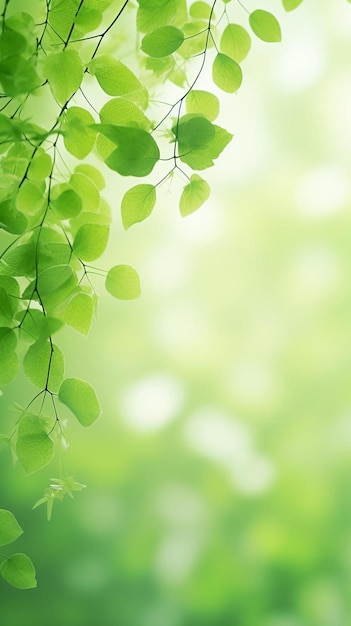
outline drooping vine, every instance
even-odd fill
[[[183,183],[178,205],[183,217],[197,210],[209,198],[210,186],[200,173],[212,166],[233,136],[216,122],[221,106],[217,95],[200,87],[204,71],[211,71],[214,87],[228,93],[236,93],[243,80],[241,64],[252,47],[250,32],[265,42],[280,42],[281,30],[276,17],[263,9],[248,10],[241,1],[136,0],[36,0],[23,12],[15,0],[3,0],[0,17],[0,216],[1,238],[0,269],[0,388],[14,381],[20,366],[37,391],[18,407],[12,432],[0,436],[0,445],[11,445],[15,457],[28,474],[45,467],[66,440],[61,416],[63,404],[84,427],[92,425],[102,412],[93,387],[82,379],[65,377],[65,358],[54,336],[64,324],[87,336],[97,305],[95,281],[103,279],[107,292],[117,299],[137,299],[141,291],[138,272],[121,260],[108,270],[90,265],[102,256],[108,242],[112,212],[104,196],[105,166],[118,175],[138,179],[119,200],[123,228],[127,229],[150,216],[156,203],[158,187],[178,173]],[[29,557],[21,554],[3,558],[0,572],[7,582],[22,589],[35,586],[35,571]],[[84,487],[69,475],[53,479],[34,507],[45,503],[49,520],[54,502]],[[0,542],[4,545],[15,540],[23,531],[10,511],[0,510]],[[296,8],[303,0],[282,0],[287,11]],[[178,94],[168,103],[168,85]],[[247,28],[236,22],[246,18]]]

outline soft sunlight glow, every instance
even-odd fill
[[[251,495],[265,491],[271,486],[275,475],[273,463],[256,452],[248,426],[215,409],[207,407],[194,413],[189,419],[185,427],[185,437],[189,445],[223,467],[229,475],[234,488],[246,494]]]
[[[313,84],[321,77],[325,68],[325,51],[320,41],[310,40],[292,42],[289,46],[286,45],[278,56],[275,66],[275,79],[280,91],[291,93],[301,91]]]
[[[192,567],[195,562],[200,550],[202,542],[197,534],[193,532],[189,533],[180,532],[176,532],[169,535],[162,541],[156,554],[155,563],[156,570],[162,579],[173,583],[182,582],[185,577],[189,575]]]
[[[350,188],[349,175],[345,169],[332,165],[325,165],[309,172],[303,177],[296,191],[296,203],[299,210],[305,217],[320,217],[327,216],[340,210],[347,202],[350,192]]]
[[[305,250],[301,249],[296,256],[292,260],[291,267],[287,269],[287,276],[286,285],[289,292],[297,299],[301,299],[311,301],[329,296],[335,291],[335,287],[339,286],[342,273],[342,268],[338,259],[334,253],[326,247],[322,246],[311,246]]]
[[[184,395],[183,389],[179,381],[173,376],[166,374],[154,374],[140,380],[127,389],[122,402],[122,414],[124,419],[131,428],[142,431],[150,431],[155,430],[165,425],[175,418],[181,409],[183,403]]]
[[[276,398],[277,392],[277,386],[275,378],[275,374],[272,370],[266,363],[258,362],[254,360],[241,360],[229,371],[228,379],[232,392],[239,401],[249,406],[264,406]]]

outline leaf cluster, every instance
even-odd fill
[[[0,575],[10,585],[19,589],[29,589],[37,586],[35,570],[34,566],[30,558],[25,553],[16,553],[8,557],[4,557],[0,566]],[[5,509],[0,509],[0,546],[5,546],[14,542],[23,532],[22,528],[18,523],[13,513]]]
[[[124,0],[41,0],[26,7],[14,0],[2,0],[0,42],[0,221],[2,250],[0,254],[0,389],[14,380],[21,366],[36,391],[26,408],[22,409],[11,435],[0,435],[0,443],[12,445],[15,456],[28,474],[50,463],[57,443],[62,448],[64,425],[61,414],[67,408],[84,427],[91,426],[102,412],[92,385],[77,378],[66,378],[65,358],[55,336],[65,325],[87,336],[98,306],[96,282],[102,279],[107,292],[121,301],[137,299],[142,291],[137,270],[120,260],[108,270],[90,264],[102,258],[110,238],[111,210],[104,196],[105,183],[104,168],[117,176],[136,178],[119,201],[123,228],[128,229],[149,217],[157,204],[157,189],[176,174],[182,185],[179,200],[180,215],[184,217],[199,209],[210,196],[210,186],[199,173],[213,166],[233,136],[217,122],[221,110],[217,90],[235,94],[243,80],[242,64],[251,48],[251,33],[266,42],[279,42],[282,36],[277,17],[262,9],[247,11],[241,2],[168,0]],[[49,518],[53,501],[77,488],[63,478],[55,479],[36,506],[45,502]],[[200,80],[205,68],[212,70],[213,88],[201,89]],[[166,85],[172,82],[179,94],[172,103],[164,103]],[[32,581],[25,555],[16,555],[15,564]],[[14,565],[10,558],[1,567],[2,576],[10,582]],[[248,29],[235,22],[237,12],[248,12]],[[132,26],[135,36],[126,54],[124,33]],[[282,0],[287,11],[296,8],[302,0]],[[168,163],[167,173],[155,174]]]

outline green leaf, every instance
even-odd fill
[[[70,245],[67,243],[46,242],[40,241],[39,243],[38,266],[40,273],[51,266],[57,266],[69,264],[72,254]],[[69,271],[69,277],[70,275],[69,281],[73,278]]]
[[[198,175],[194,174],[190,177],[190,182],[184,188],[180,200],[180,212],[183,217],[189,215],[198,209],[208,198],[210,194],[210,188],[207,182]]]
[[[93,299],[88,294],[82,293],[77,293],[69,302],[65,308],[63,317],[65,322],[76,330],[84,335],[88,334],[90,328],[94,310],[94,306]]]
[[[107,244],[109,233],[109,227],[105,225],[95,224],[83,224],[78,230],[73,243],[73,250],[77,257],[78,257],[85,261],[91,261],[96,259],[101,256],[105,249]]]
[[[238,24],[230,23],[225,28],[222,34],[220,42],[220,48],[221,52],[227,55],[239,63],[246,57],[251,47],[251,40],[250,36],[246,30]]]
[[[111,2],[107,0],[91,1],[87,0],[79,5],[79,11],[77,12],[78,3],[76,1],[60,0],[52,0],[49,15],[49,22],[62,42],[66,40],[74,24],[73,39],[79,38],[98,27],[102,18],[102,13]]]
[[[137,30],[141,32],[148,32],[153,30],[158,27],[172,23],[174,19],[179,11],[179,0],[159,0],[157,5],[153,4],[153,0],[138,0],[139,6],[137,14]]]
[[[0,572],[4,580],[13,587],[20,589],[27,589],[34,588],[38,585],[35,576],[35,568],[30,558],[26,555],[22,553],[17,553],[10,557],[10,558],[3,562],[0,568]]]
[[[16,199],[16,208],[24,213],[28,213],[32,215],[37,213],[43,208],[44,204],[44,198],[42,190],[33,182],[29,180],[25,180],[19,189]]]
[[[75,19],[75,25],[78,30],[85,34],[94,30],[100,25],[102,18],[102,13],[100,7],[92,8],[82,5],[81,9]]]
[[[150,130],[151,124],[150,120],[145,115],[137,105],[123,98],[113,98],[106,103],[101,109],[99,115],[102,123],[110,123],[122,126],[136,126],[146,130]]]
[[[31,345],[24,357],[23,362],[24,370],[27,377],[33,384],[41,389],[48,389],[53,392],[57,392],[58,389],[64,376],[64,358],[62,352],[58,346],[47,341],[43,342],[40,340]]]
[[[64,144],[67,151],[78,159],[84,159],[91,151],[95,145],[96,131],[91,126],[95,121],[91,114],[83,108],[74,106],[69,108],[66,114],[65,123],[63,127]]]
[[[0,274],[0,288],[3,288],[6,292],[9,297],[11,297],[12,302],[16,303],[16,302],[19,297],[20,293],[20,288],[18,283],[17,280],[11,277],[7,276],[1,276]]]
[[[232,139],[232,135],[224,129],[214,124],[215,133],[213,138],[203,147],[187,152],[180,143],[179,147],[180,155],[180,160],[188,165],[195,170],[202,170],[214,165],[214,161],[221,153],[225,147],[230,141]]]
[[[27,229],[28,221],[24,214],[16,209],[13,202],[9,199],[2,202],[0,202],[0,226],[5,230],[11,233],[16,234],[21,234]]]
[[[18,427],[18,436],[35,435],[40,434],[38,435],[47,434],[53,429],[54,424],[52,423],[55,418],[51,418],[29,412],[25,412],[20,421]]]
[[[77,51],[72,49],[66,49],[47,56],[44,63],[44,73],[49,83],[50,88],[54,97],[60,105],[64,105],[80,87],[83,77],[83,64]]]
[[[49,154],[39,151],[38,152],[31,162],[28,172],[28,178],[36,180],[43,180],[49,176],[52,170],[52,160]]]
[[[182,26],[185,39],[183,44],[178,53],[186,58],[190,58],[197,55],[202,55],[204,50],[210,48],[213,44],[212,38],[208,39],[208,35],[207,24],[199,20],[186,23]]]
[[[141,110],[137,105],[123,98],[113,98],[104,105],[100,111],[100,119],[102,123],[110,123],[122,126],[126,126],[139,127],[147,131],[151,129],[151,123]],[[115,148],[115,144],[108,139],[104,135],[98,134],[97,143],[97,149],[102,159],[105,160]]]
[[[281,42],[281,31],[279,23],[275,16],[269,12],[262,10],[258,9],[249,14],[249,22],[252,30],[257,37],[266,42]]]
[[[16,351],[17,339],[14,330],[6,327],[0,327],[0,352],[1,356],[0,361],[0,388],[5,385],[11,382],[18,372],[19,362]]]
[[[42,428],[42,432],[37,432],[19,436],[16,443],[16,454],[19,461],[28,475],[43,468],[50,462],[54,454],[54,442]]]
[[[144,53],[155,58],[159,58],[167,56],[173,53],[180,47],[184,40],[184,33],[176,27],[167,25],[156,29],[145,35],[141,43],[141,48]]]
[[[151,134],[139,128],[126,127],[109,124],[98,124],[97,127],[99,131],[118,146],[109,156],[105,161],[108,167],[124,176],[130,175],[140,177],[145,176],[151,172],[160,157],[159,149]]]
[[[4,254],[3,259],[3,271],[13,276],[32,276],[35,272],[36,267],[35,242],[31,240],[31,242],[13,247]]]
[[[75,378],[67,378],[61,384],[58,395],[60,402],[67,406],[76,417],[83,427],[87,427],[93,424],[98,418],[100,416],[101,410],[97,397],[93,388],[85,381]]]
[[[106,94],[113,96],[123,96],[139,104],[142,108],[146,108],[148,103],[148,95],[146,90],[132,71],[120,61],[111,55],[103,55],[93,59],[89,65],[89,71],[95,75],[100,86]]]
[[[242,82],[242,72],[240,67],[237,62],[225,54],[221,53],[218,53],[213,61],[212,70],[212,77],[214,82],[219,88],[228,93],[233,93],[238,90]]]
[[[132,225],[145,219],[151,214],[156,202],[156,187],[150,184],[141,184],[133,187],[126,192],[122,199],[121,208],[122,222],[125,229],[127,229]]]
[[[220,106],[218,98],[213,94],[209,92],[200,90],[191,90],[186,98],[186,109],[187,113],[201,115],[205,116],[208,120],[213,121],[216,119],[219,113]]]
[[[64,219],[76,217],[82,209],[82,200],[80,196],[74,189],[67,185],[62,192],[56,198],[52,200],[52,204],[56,213],[57,213],[60,218]],[[55,187],[62,187],[59,185]]]
[[[94,182],[90,179],[84,174],[80,173],[79,171],[75,171],[71,177],[69,181],[70,185],[74,190],[81,198],[84,211],[94,212],[98,211],[100,203],[100,194],[98,189]]]
[[[11,543],[17,539],[23,532],[14,515],[9,511],[4,509],[0,509],[0,546],[6,545]]]
[[[21,336],[26,340],[32,343],[37,340],[44,341],[49,338],[62,327],[63,323],[62,321],[56,318],[45,315],[38,309],[31,308],[19,311],[16,315],[16,319],[21,323],[20,329],[25,332]]]
[[[140,281],[139,277],[135,269],[128,265],[118,265],[111,268],[108,273],[106,278],[105,285],[107,291],[116,298],[124,300],[136,299],[141,295]]]
[[[296,8],[301,4],[303,0],[282,0],[282,3],[285,10],[288,11],[294,10]],[[349,0],[347,1],[351,2],[351,0]]]
[[[0,55],[1,59],[5,59],[16,56],[22,53],[26,50],[27,43],[25,37],[11,28],[4,24],[5,27],[0,37]]]
[[[202,116],[190,115],[186,115],[181,118],[177,124],[173,126],[172,130],[180,146],[181,153],[191,150],[201,148],[205,146],[213,139],[215,132],[215,127],[209,120]]]
[[[63,264],[61,265],[53,266],[46,269],[39,273],[37,281],[37,287],[42,300],[47,309],[53,308],[67,299],[76,287],[77,281],[77,276],[70,266]]]
[[[12,326],[12,320],[14,312],[13,306],[9,296],[4,288],[0,286],[0,326]]]
[[[191,17],[198,19],[198,18],[208,20],[211,14],[211,6],[207,3],[203,1],[199,0],[195,2],[190,6],[190,13]]]
[[[90,164],[86,163],[83,163],[76,166],[75,171],[76,173],[80,173],[86,176],[94,183],[98,190],[104,189],[106,185],[105,180],[100,170]]]
[[[41,81],[35,69],[34,60],[27,59],[20,55],[18,55],[9,57],[2,61],[0,61],[0,76],[3,89],[7,96],[15,97],[21,94],[31,93],[33,91],[40,85]]]

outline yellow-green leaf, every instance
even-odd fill
[[[133,187],[126,192],[122,199],[121,208],[122,222],[125,229],[127,229],[132,225],[145,219],[150,215],[155,205],[156,199],[156,187],[150,184],[141,184]]]
[[[210,187],[206,181],[196,174],[192,174],[190,181],[183,189],[180,201],[180,214],[184,217],[192,213],[202,206],[202,205],[208,198],[210,194]]]
[[[106,288],[109,293],[116,298],[124,300],[128,300],[138,298],[141,292],[139,277],[135,269],[128,265],[117,265],[110,269],[107,275],[105,283]]]
[[[58,395],[60,402],[67,406],[76,417],[83,427],[87,427],[94,423],[101,413],[101,408],[94,390],[87,382],[76,378],[67,378],[61,384]]]
[[[215,58],[212,67],[212,75],[214,83],[222,90],[228,93],[233,93],[238,90],[242,82],[242,72],[239,64],[226,54],[218,53]]]
[[[47,79],[53,95],[59,104],[65,104],[70,98],[80,87],[83,77],[83,64],[77,51],[73,49],[66,49],[47,56],[44,63],[44,73]]]
[[[278,21],[276,17],[271,13],[264,10],[258,9],[249,14],[249,22],[252,30],[257,37],[266,42],[281,42],[281,29]]]
[[[0,509],[0,546],[6,545],[11,543],[17,539],[23,532],[14,515],[9,511],[5,509]]]

